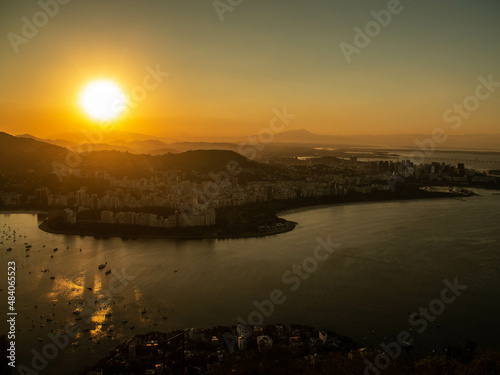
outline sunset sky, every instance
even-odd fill
[[[23,16],[30,20],[42,9],[36,1],[9,1],[0,2],[0,28],[2,39],[0,46],[0,131],[16,134],[26,133],[46,137],[66,132],[77,132],[97,125],[79,107],[79,97],[84,86],[93,80],[105,78],[116,82],[129,98],[133,90],[142,85],[149,68],[170,73],[153,89],[146,90],[147,97],[133,103],[134,107],[116,123],[117,129],[169,137],[196,136],[236,136],[254,134],[269,125],[273,109],[287,107],[289,112],[298,115],[288,129],[303,129],[322,134],[427,134],[438,128],[450,129],[451,125],[442,119],[446,111],[475,93],[479,76],[500,82],[500,1],[436,0],[401,1],[400,10],[361,53],[352,55],[352,62],[348,64],[340,47],[342,42],[354,45],[355,27],[363,28],[373,18],[369,11],[387,9],[388,1],[362,0],[244,0],[220,18],[211,0],[152,0],[148,1],[112,0],[73,0],[64,5],[59,4],[59,11],[25,43],[17,45],[17,54],[11,42],[12,33],[23,36]],[[454,134],[499,133],[500,107],[500,86],[463,123]],[[39,14],[38,22],[45,21]]]

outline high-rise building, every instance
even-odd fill
[[[87,198],[87,187],[82,187],[81,189],[76,192],[76,203],[78,207],[83,206],[85,205]]]
[[[40,187],[35,190],[35,200],[37,205],[42,206],[47,206],[48,204],[48,196],[50,192],[48,188],[46,187]]]
[[[245,337],[241,336],[239,337],[238,338],[238,348],[241,352],[242,351],[246,350],[247,346],[247,339]]]
[[[91,209],[96,210],[98,208],[99,204],[98,205],[99,201],[98,196],[96,194],[92,194],[90,201],[90,205]]]

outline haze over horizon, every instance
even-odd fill
[[[422,134],[366,135],[349,135],[344,136],[320,134],[316,134],[304,129],[286,130],[273,134],[262,143],[257,134],[240,137],[181,137],[175,138],[115,130],[106,133],[99,131],[68,132],[44,138],[38,137],[33,134],[16,134],[0,133],[19,138],[31,138],[41,142],[47,143],[83,152],[109,150],[128,152],[138,154],[155,154],[176,153],[199,149],[230,150],[245,155],[245,150],[259,144],[266,146],[267,153],[282,152],[286,150],[292,155],[311,152],[321,149],[326,151],[343,150],[373,151],[380,150],[392,151],[405,150],[418,150],[431,153],[435,151],[457,151],[485,153],[500,153],[500,134],[444,135],[444,142],[434,142],[431,136]]]
[[[115,81],[129,97],[153,70],[160,79],[153,89],[145,91],[146,96],[129,108],[127,115],[115,122],[116,130],[142,133],[171,138],[238,137],[254,134],[269,126],[274,110],[286,107],[288,112],[297,116],[284,130],[305,129],[315,134],[350,135],[431,134],[437,128],[442,128],[449,135],[498,133],[498,112],[500,97],[493,86],[490,97],[460,119],[460,126],[453,127],[457,120],[444,121],[443,114],[476,93],[476,87],[484,80],[500,81],[500,48],[498,44],[500,4],[492,0],[475,3],[464,1],[402,1],[387,26],[347,62],[340,46],[342,42],[355,46],[356,27],[362,29],[373,20],[372,10],[379,12],[388,9],[388,1],[331,2],[318,0],[307,3],[281,0],[271,3],[262,1],[244,2],[220,16],[212,3],[199,0],[188,2],[142,2],[110,0],[105,3],[94,1],[71,1],[64,5],[60,4],[57,13],[24,42],[13,47],[11,32],[22,37],[25,20],[31,22],[41,7],[37,2],[3,2],[0,6],[1,31],[5,37],[0,45],[0,78],[2,82],[0,93],[1,130],[13,134],[29,133],[41,138],[98,127],[98,123],[84,114],[77,101],[85,84],[96,79],[105,78]]]

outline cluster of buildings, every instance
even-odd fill
[[[301,180],[255,181],[240,186],[235,180],[193,182],[189,180],[179,181],[161,177],[145,178],[135,180],[110,178],[110,187],[102,194],[91,193],[88,187],[83,187],[74,192],[62,193],[53,193],[46,187],[37,188],[32,201],[37,207],[58,208],[65,208],[65,222],[72,224],[76,222],[77,213],[89,210],[100,211],[100,219],[102,223],[148,226],[167,228],[214,225],[216,221],[216,209],[226,207],[234,207],[274,200],[284,200],[300,198],[316,198],[345,195],[350,191],[366,193],[381,190],[388,190],[389,186],[383,182],[376,183],[366,178],[332,175],[329,180],[309,178]],[[144,208],[169,208],[173,214],[163,216],[139,211]]]
[[[301,198],[318,198],[330,196],[341,196],[353,191],[361,193],[370,193],[374,191],[389,190],[388,183],[360,177],[331,176],[330,180],[319,179],[267,181],[250,182],[242,186],[232,181],[206,181],[199,183],[187,180],[178,182],[166,181],[157,177],[149,179],[129,180],[130,179],[112,180],[111,188],[101,195],[90,194],[85,186],[74,193],[62,194],[51,194],[47,188],[42,187],[35,191],[36,202],[42,206],[55,207],[63,206],[75,211],[75,215],[67,210],[67,222],[73,224],[76,213],[88,210],[99,210],[101,223],[136,225],[166,228],[215,225],[216,221],[216,209],[226,207],[234,207],[276,200],[287,200]],[[169,209],[174,213],[163,216],[145,212],[137,212],[139,209],[152,207]]]
[[[23,202],[22,198],[23,196],[22,194],[10,191],[0,191],[0,200],[4,206],[11,207],[21,206]]]
[[[215,225],[215,209],[210,208],[202,210],[196,214],[192,213],[188,215],[181,215],[179,211],[177,211],[173,214],[166,217],[151,213],[137,212],[125,212],[101,211],[101,223],[127,225],[135,225],[159,228],[171,228]]]
[[[332,196],[341,196],[354,192],[366,194],[378,191],[388,191],[391,187],[390,179],[395,177],[405,181],[415,181],[421,184],[427,183],[480,184],[498,184],[498,177],[465,168],[464,163],[453,166],[442,163],[415,164],[408,160],[397,162],[391,160],[367,162],[349,161],[348,165],[324,165],[324,161],[311,159],[307,165],[282,165],[278,171],[269,170],[265,172],[258,181],[247,181],[243,184],[238,184],[238,177],[225,178],[213,174],[203,175],[172,171],[156,173],[154,177],[137,179],[117,178],[107,173],[92,175],[93,179],[104,180],[106,188],[100,191],[95,188],[82,187],[72,192],[53,192],[47,187],[36,188],[33,195],[25,196],[15,192],[0,192],[0,204],[4,206],[24,206],[50,208],[69,209],[75,213],[66,210],[66,221],[73,224],[76,214],[89,210],[100,212],[100,221],[106,223],[138,225],[167,228],[194,226],[208,226],[216,223],[216,209],[227,207],[234,207],[277,200],[288,200],[300,198],[318,198]],[[162,208],[163,216],[151,214],[151,208]]]
[[[128,373],[132,372],[148,374],[161,374],[184,369],[182,373],[205,374],[219,373],[224,367],[237,368],[239,360],[259,361],[270,353],[279,357],[279,353],[284,353],[288,356],[313,364],[331,351],[345,350],[346,354],[354,346],[352,341],[339,337],[334,334],[315,330],[313,328],[300,326],[288,327],[282,325],[246,327],[239,325],[235,327],[219,327],[212,329],[189,329],[172,333],[165,333],[157,332],[144,335],[138,335],[118,346],[109,357],[93,368],[87,371],[88,375],[107,373]]]

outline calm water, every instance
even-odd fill
[[[465,200],[451,199],[336,206],[287,213],[284,217],[300,223],[294,231],[277,236],[257,239],[178,241],[160,239],[125,241],[119,238],[99,239],[47,234],[37,229],[37,216],[29,214],[0,214],[0,231],[16,229],[17,240],[3,238],[0,250],[2,274],[6,274],[8,260],[17,261],[17,306],[18,315],[17,362],[30,365],[32,348],[41,352],[51,328],[55,333],[67,323],[75,321],[74,309],[93,306],[93,299],[109,288],[109,282],[121,273],[136,277],[114,295],[111,303],[98,303],[91,323],[78,320],[80,327],[91,329],[78,335],[78,346],[70,346],[51,361],[45,373],[74,373],[103,356],[119,342],[135,334],[152,331],[235,324],[239,316],[246,318],[255,308],[252,301],[268,299],[274,289],[281,289],[287,298],[264,323],[301,323],[334,330],[369,344],[394,340],[398,332],[409,328],[408,313],[428,306],[432,300],[440,297],[444,279],[455,279],[469,287],[421,334],[414,333],[416,349],[426,352],[450,342],[459,343],[471,338],[487,348],[499,348],[500,284],[500,196],[481,190],[482,195]],[[293,291],[282,280],[282,275],[314,254],[318,237],[328,238],[342,245]],[[5,277],[0,281],[2,305],[6,306],[7,286]],[[107,275],[97,266],[106,262],[113,273]],[[25,241],[33,246],[29,252],[25,252]],[[3,318],[0,328],[6,332],[6,322]]]

